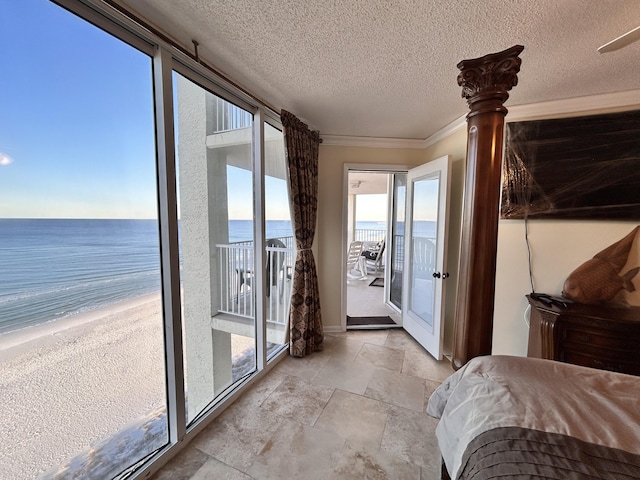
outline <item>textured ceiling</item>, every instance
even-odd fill
[[[599,46],[640,25],[640,0],[370,0],[334,1],[193,0],[116,0],[162,30],[188,49],[193,50],[192,40],[198,41],[200,57],[276,109],[286,108],[325,135],[425,139],[468,111],[456,81],[458,61],[504,50],[518,43],[524,46],[519,83],[512,91],[506,106],[640,89],[640,41],[613,53],[601,54],[596,51]]]

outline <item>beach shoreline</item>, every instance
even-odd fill
[[[49,321],[36,325],[25,327],[21,329],[8,332],[0,335],[0,362],[2,359],[2,352],[18,347],[22,347],[26,344],[33,342],[46,342],[47,338],[84,325],[98,322],[112,315],[122,314],[128,310],[151,304],[160,301],[160,293],[151,293],[115,303],[88,311],[75,314],[62,318]]]
[[[127,428],[135,421],[166,405],[164,330],[162,320],[161,294],[151,294],[0,336],[0,437],[6,440],[0,443],[0,478],[29,479],[67,462],[91,446]],[[253,339],[232,336],[233,355],[253,346]]]
[[[166,404],[166,397],[161,296],[156,294],[134,299],[14,332],[0,337],[0,436],[6,440],[0,443],[0,478],[29,479],[53,467],[64,464],[89,447],[104,438],[110,437],[150,411]]]

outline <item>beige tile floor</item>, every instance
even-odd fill
[[[448,361],[437,362],[401,329],[388,330],[362,330],[326,335],[325,349],[300,359],[289,357],[282,361],[199,434],[182,452],[154,476],[154,480],[316,479],[321,480],[362,479],[432,480],[440,478],[440,457],[434,432],[437,421],[424,413],[430,393],[453,371]]]

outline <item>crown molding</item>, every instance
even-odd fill
[[[322,142],[321,146],[340,146],[374,148],[399,148],[420,149],[424,148],[424,140],[418,139],[389,138],[383,137],[366,137],[352,136],[330,135],[321,135]]]
[[[589,113],[608,113],[640,109],[640,90],[626,91],[556,100],[508,107],[507,122],[559,117],[568,117],[582,115]]]
[[[506,119],[507,122],[548,118],[555,118],[577,116],[586,114],[607,113],[640,109],[640,90],[626,91],[556,100],[508,107],[509,112]],[[393,148],[424,149],[448,137],[466,126],[466,114],[459,117],[426,139],[412,139],[326,135],[322,135],[322,146],[360,147],[371,148]]]
[[[460,130],[466,127],[466,113],[456,119],[433,134],[424,140],[423,141],[424,149],[446,138]]]

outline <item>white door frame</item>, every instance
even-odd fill
[[[404,165],[374,164],[353,163],[345,163],[343,171],[342,217],[341,263],[341,279],[342,285],[341,292],[341,331],[346,331],[347,295],[346,257],[348,246],[348,194],[349,186],[348,179],[350,171],[393,174],[394,173],[406,173],[411,167]],[[389,258],[388,254],[385,258]]]

